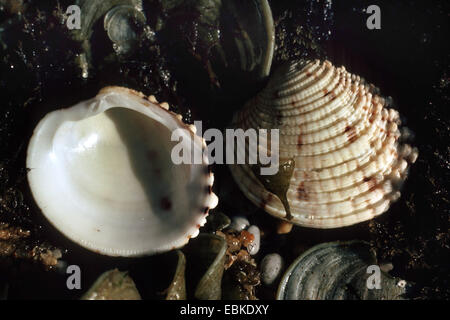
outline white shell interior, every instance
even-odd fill
[[[217,198],[212,192],[213,176],[208,170],[206,158],[201,165],[173,164],[171,157],[172,148],[179,142],[171,142],[172,131],[179,128],[185,129],[182,141],[189,148],[203,149],[203,140],[191,132],[174,114],[155,103],[150,102],[134,91],[117,87],[103,89],[95,98],[80,103],[70,108],[52,112],[42,119],[36,128],[29,144],[27,157],[28,179],[33,196],[45,216],[56,228],[73,241],[93,251],[112,256],[137,256],[166,251],[183,246],[191,237],[195,237],[206,221],[208,209],[217,206]]]

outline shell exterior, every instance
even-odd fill
[[[119,12],[124,12],[124,10],[128,12],[133,9],[136,11],[136,16],[141,20],[142,10],[142,0],[110,0],[100,1],[76,0],[75,4],[79,6],[81,10],[81,29],[75,29],[73,32],[74,39],[80,41],[85,41],[90,39],[95,25],[100,19],[104,18],[104,25],[107,32],[110,24],[114,15]],[[121,26],[128,29],[128,26],[125,24]]]
[[[186,285],[185,276],[186,262],[186,258],[182,251],[178,250],[177,251],[178,260],[174,276],[168,289],[167,290],[166,300],[186,300]]]
[[[327,243],[316,246],[303,253],[289,268],[283,277],[277,293],[277,300],[388,300],[403,299],[407,288],[405,281],[394,278],[383,272],[380,273],[380,288],[369,289],[367,283],[372,271],[368,273],[368,267],[376,264],[376,258],[372,253],[368,244],[364,242],[353,241],[351,242],[343,242]]]
[[[93,58],[99,49],[91,44],[94,34],[105,32],[111,41],[116,53],[122,56],[128,56],[133,54],[141,40],[147,39],[155,42],[155,34],[160,33],[166,34],[167,40],[178,44],[184,41],[185,32],[183,23],[192,23],[196,26],[194,39],[189,39],[193,46],[202,48],[208,52],[204,58],[210,63],[211,78],[218,77],[220,81],[232,70],[253,78],[257,80],[265,79],[269,74],[275,47],[275,29],[272,14],[268,0],[250,0],[246,1],[234,0],[175,0],[154,2],[147,0],[104,0],[100,1],[84,0],[74,1],[81,9],[81,29],[72,31],[72,38],[82,44],[82,51],[77,59],[84,78],[89,77],[89,69],[94,62]],[[150,18],[155,12],[149,14],[149,10],[161,10],[155,19]],[[95,27],[103,20],[104,30],[99,30]]]
[[[253,0],[251,1],[223,1],[224,8],[229,14],[224,18],[232,17],[236,24],[231,32],[234,36],[233,38],[235,46],[238,52],[239,60],[242,70],[251,71],[255,71],[260,78],[264,78],[269,75],[271,67],[275,44],[275,30],[274,23],[270,6],[267,0]],[[232,61],[232,57],[228,57],[227,66]]]
[[[132,51],[139,41],[140,35],[137,30],[142,29],[146,22],[146,18],[143,12],[138,9],[137,7],[129,5],[122,5],[113,8],[105,15],[104,22],[104,27],[107,32],[109,38],[113,43],[114,50],[119,53],[127,53]]]
[[[125,272],[120,272],[119,270],[115,269],[106,272],[101,275],[92,286],[87,293],[82,296],[81,300],[141,300],[141,297],[132,278]]]
[[[33,196],[45,216],[56,228],[73,241],[93,251],[112,256],[138,256],[167,251],[183,246],[190,238],[198,235],[200,226],[204,226],[209,209],[217,205],[218,200],[212,191],[214,176],[209,171],[207,158],[203,156],[203,163],[194,165],[172,163],[171,152],[176,143],[170,140],[173,130],[182,129],[183,141],[190,150],[203,150],[206,146],[203,139],[193,133],[193,129],[182,122],[179,116],[167,110],[167,104],[158,104],[154,96],[147,99],[140,93],[122,87],[109,87],[102,90],[95,98],[80,103],[70,108],[52,112],[42,119],[36,128],[29,144],[27,157],[28,179]]]
[[[208,59],[212,64],[213,72],[219,74],[230,69],[253,73],[259,80],[269,76],[275,45],[275,28],[270,6],[268,0],[250,0],[246,1],[234,0],[181,0],[177,1],[162,1],[163,11],[170,12],[169,17],[177,22],[185,22],[195,15],[194,23],[198,25],[196,45],[200,47],[208,48]],[[169,29],[176,28],[170,34],[175,41],[179,41],[179,26],[175,23],[171,23],[170,18],[164,27]]]
[[[220,300],[222,296],[222,280],[226,256],[227,247],[227,243],[224,238],[214,234],[202,233],[187,246],[184,250],[186,253],[187,259],[190,265],[186,280],[191,283],[190,287],[195,290],[194,294],[195,299],[202,300]],[[196,287],[193,288],[192,284]]]
[[[417,150],[401,141],[399,112],[386,108],[384,99],[374,94],[361,78],[346,71],[344,67],[336,68],[329,61],[289,62],[274,73],[265,89],[248,103],[242,111],[235,115],[233,127],[245,129],[279,129],[279,146],[280,164],[290,161],[295,164],[286,195],[292,214],[291,222],[298,225],[316,228],[334,228],[346,226],[368,220],[388,210],[391,202],[400,197],[399,188],[406,177],[408,165],[417,159]],[[234,165],[229,167],[240,188],[251,201],[276,217],[289,220],[285,208],[277,196],[266,189],[248,165]]]

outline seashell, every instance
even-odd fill
[[[208,159],[203,156],[203,163],[195,165],[175,165],[170,157],[175,143],[170,140],[173,130],[182,129],[182,141],[189,150],[203,150],[204,140],[193,133],[175,114],[148,100],[140,93],[122,87],[109,87],[104,89],[93,99],[81,102],[70,108],[49,113],[37,126],[29,143],[27,157],[28,179],[31,191],[38,205],[47,219],[66,236],[83,247],[109,256],[142,256],[171,250],[182,246],[199,233],[199,228],[205,224],[209,209],[217,205],[218,200],[212,191],[214,176],[208,169]]]
[[[380,273],[379,289],[375,288],[369,289],[368,282],[373,273],[368,266],[376,265],[376,259],[367,243],[356,241],[350,242],[341,242],[327,243],[315,246],[304,253],[289,267],[282,279],[277,294],[277,300],[387,300],[403,299],[406,289],[406,281],[396,279],[383,272]]]
[[[207,222],[204,229],[203,228],[203,232],[208,232],[213,233],[217,231],[220,231],[227,228],[230,224],[231,222],[230,218],[223,213],[219,211],[215,211],[215,212],[210,213],[207,218]]]
[[[261,234],[260,229],[256,226],[252,225],[254,226],[250,226],[247,231],[253,235],[255,237],[254,238],[250,245],[249,243],[248,250],[250,254],[251,255],[255,255],[259,252],[260,248],[261,240]]]
[[[203,50],[206,54],[200,58],[206,60],[211,80],[221,80],[230,75],[230,70],[237,71],[260,80],[268,76],[271,67],[275,44],[275,29],[272,14],[268,0],[250,0],[245,2],[234,0],[162,1],[158,3],[146,3],[142,0],[105,0],[101,1],[81,0],[74,1],[81,9],[81,29],[72,31],[72,39],[82,43],[83,51],[80,55],[78,63],[87,77],[89,67],[92,62],[94,54],[91,44],[94,34],[104,32],[95,28],[102,19],[104,28],[117,54],[122,55],[130,55],[137,47],[140,40],[148,39],[152,42],[158,39],[166,39],[169,43],[174,42],[177,46],[182,43],[189,27],[193,29],[193,40],[189,35],[188,42],[192,45],[196,59],[204,53],[196,52]],[[179,58],[182,49],[177,47],[174,53]]]
[[[187,30],[193,29],[193,34],[188,41],[191,48],[197,55],[203,55],[203,51],[208,53],[201,58],[206,60],[210,74],[211,80],[218,80],[218,86],[230,73],[233,81],[237,81],[235,74],[240,73],[258,80],[264,79],[269,75],[275,46],[275,28],[270,6],[268,0],[250,0],[246,1],[234,0],[204,0],[190,1],[183,0],[179,1],[165,1],[161,3],[164,13],[169,11],[168,18],[161,18],[161,25],[153,28],[158,32],[164,30],[167,39],[178,45],[184,41]]]
[[[140,34],[138,30],[142,30],[146,22],[146,17],[139,7],[127,5],[119,5],[108,11],[104,18],[104,27],[107,32],[109,39],[113,42],[113,46],[117,53],[122,54],[130,52],[135,48],[140,38]]]
[[[189,244],[185,249],[188,262],[188,266],[186,272],[189,276],[185,279],[190,282],[187,286],[193,289],[195,299],[202,300],[220,300],[222,293],[222,280],[224,269],[227,247],[226,241],[221,237],[216,235],[204,233],[200,235]]]
[[[76,0],[75,4],[79,6],[81,10],[81,29],[74,29],[72,35],[74,39],[81,42],[85,41],[89,41],[94,31],[94,26],[100,19],[104,19],[104,26],[106,31],[115,39],[117,35],[119,35],[118,39],[128,38],[127,32],[131,32],[133,31],[131,23],[141,21],[144,17],[142,12],[143,8],[142,4],[142,0],[108,0],[102,1]],[[121,33],[119,29],[109,31],[112,26],[111,22],[117,23],[123,29]],[[134,21],[130,20],[130,16],[137,18]]]
[[[76,0],[74,4],[79,6],[81,10],[81,28],[72,30],[71,35],[72,39],[81,43],[82,51],[78,56],[76,61],[81,70],[81,77],[88,78],[90,69],[94,59],[92,58],[100,52],[93,52],[92,45],[95,32],[105,33],[111,42],[113,48],[118,55],[130,55],[137,49],[140,39],[147,35],[146,24],[147,19],[143,11],[143,5],[142,0],[105,0],[101,1],[81,0]],[[97,30],[96,27],[103,20],[104,30]],[[96,51],[100,51],[97,45]]]
[[[250,72],[255,72],[259,78],[264,78],[269,75],[271,67],[275,44],[275,32],[272,14],[268,0],[235,1],[222,1],[226,14],[223,14],[226,21],[235,21],[236,25],[231,26],[230,30],[225,30],[234,42],[235,49],[238,53],[233,55],[228,53],[226,65],[230,65],[235,55],[240,58],[236,60],[240,63],[240,69]],[[226,52],[226,46],[222,48]]]
[[[283,258],[277,253],[272,253],[274,254],[269,254],[265,256],[261,262],[260,266],[261,272],[261,282],[267,286],[273,285],[280,275],[282,271],[284,264]]]
[[[416,160],[418,151],[401,140],[399,113],[395,110],[385,108],[380,97],[371,93],[368,86],[363,83],[360,77],[350,74],[344,67],[336,68],[329,61],[315,61],[305,62],[291,62],[283,66],[274,73],[265,89],[247,104],[244,109],[236,114],[233,123],[234,128],[279,129],[279,144],[280,170],[276,176],[259,176],[258,165],[230,165],[233,177],[245,195],[255,204],[274,216],[301,226],[317,228],[335,228],[351,225],[371,219],[388,210],[390,203],[399,198],[401,184],[406,179],[408,166]],[[267,143],[260,138],[259,149],[264,149]]]
[[[101,275],[87,292],[80,300],[141,300],[141,297],[132,278],[125,272],[121,272],[116,269],[105,272]]]
[[[176,270],[168,290],[164,290],[167,294],[166,300],[183,300],[195,298],[201,300],[217,300],[221,298],[221,286],[224,267],[226,248],[226,243],[222,238],[212,234],[201,233],[197,238],[192,240],[184,249],[186,257],[181,251],[177,250],[178,259]]]

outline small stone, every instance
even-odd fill
[[[267,286],[271,286],[278,279],[280,275],[284,265],[283,259],[278,253],[273,253],[265,256],[260,265],[261,271],[261,280],[263,284]]]
[[[281,235],[282,234],[286,234],[290,233],[293,227],[293,224],[285,221],[280,221],[277,228],[277,233]]]
[[[248,249],[248,253],[249,251],[250,255],[255,255],[259,252],[260,248],[260,239],[261,235],[260,230],[257,226],[250,226],[248,230],[248,232],[252,234],[254,237],[254,238],[253,242],[249,244]]]
[[[237,216],[232,218],[229,228],[235,231],[240,232],[244,230],[251,225],[247,218],[241,216]]]
[[[380,270],[386,273],[388,273],[394,269],[394,267],[392,263],[384,263],[380,265]]]

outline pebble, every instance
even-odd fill
[[[240,232],[244,230],[249,226],[250,226],[250,223],[247,218],[240,216],[236,216],[232,218],[229,228],[235,231]]]
[[[249,245],[248,250],[250,255],[255,255],[259,252],[260,248],[260,240],[261,236],[260,229],[256,226],[252,225],[254,226],[250,226],[247,231],[252,234],[253,234],[254,238],[253,242]]]
[[[388,273],[394,269],[394,267],[392,263],[384,263],[380,265],[380,270],[386,273]]]
[[[263,284],[267,286],[271,286],[277,279],[280,275],[284,265],[283,259],[278,253],[269,254],[265,256],[260,265],[261,273],[261,280]]]
[[[293,224],[285,221],[280,221],[277,227],[277,233],[281,235],[283,234],[287,234],[291,232],[293,227]]]

